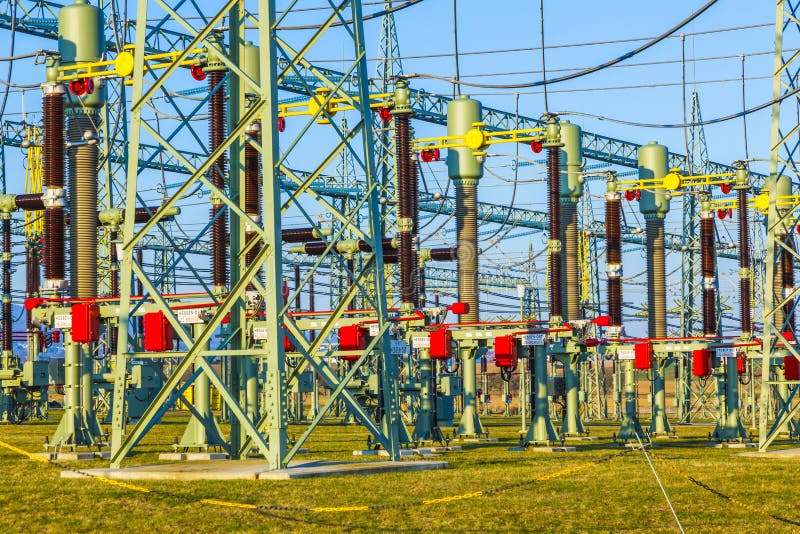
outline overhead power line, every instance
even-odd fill
[[[509,84],[482,84],[450,79],[429,73],[418,73],[402,76],[406,79],[417,78],[429,78],[471,87],[502,89],[518,89],[549,85],[582,77],[607,68],[635,56],[657,44],[697,18],[715,4],[719,0],[710,0],[694,13],[654,39],[631,51],[606,62],[578,72],[547,80],[541,80],[529,83]]]

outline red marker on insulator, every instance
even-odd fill
[[[279,116],[277,120],[277,128],[279,132],[284,132],[286,127],[286,121],[284,117],[280,116]]]
[[[190,70],[191,76],[197,81],[202,81],[206,79],[207,75],[203,69],[201,65],[191,65]]]
[[[543,149],[543,145],[540,141],[534,140],[530,143],[531,150],[535,153],[541,153]]]
[[[388,107],[381,107],[379,108],[378,109],[378,114],[382,121],[387,123],[391,121],[393,117],[391,111]]]
[[[732,188],[729,184],[725,183],[724,183],[720,185],[720,188],[722,193],[727,195],[728,194],[731,192]]]

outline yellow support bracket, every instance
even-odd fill
[[[60,76],[59,81],[66,82],[79,79],[99,78],[128,77],[133,73],[134,63],[134,56],[132,52],[132,45],[127,45],[123,51],[117,55],[116,59],[93,62],[83,62],[58,68]],[[168,68],[174,63],[174,59],[181,55],[184,51],[176,51],[145,55],[145,70],[155,70]],[[191,55],[196,56],[180,63],[181,66],[190,66],[199,63],[199,56],[206,53],[206,48],[198,48],[190,51]]]
[[[545,128],[534,128],[489,132],[485,130],[485,122],[475,122],[466,134],[457,136],[442,136],[414,139],[413,144],[413,150],[424,150],[458,148],[468,148],[481,155],[485,149],[494,144],[539,141],[544,141]]]
[[[671,169],[669,173],[663,178],[663,188],[672,191],[677,191],[687,188],[699,188],[724,184],[733,185],[732,179],[736,174],[732,172],[697,175],[682,175],[680,169]]]
[[[781,195],[776,198],[776,207],[784,209],[790,208],[792,211],[800,207],[800,195]],[[769,193],[762,189],[762,193],[757,196],[753,200],[755,208],[759,210],[763,213],[767,213],[769,206]]]
[[[313,116],[323,107],[330,117],[342,111],[354,110],[355,106],[350,102],[359,101],[359,97],[329,97],[331,90],[326,87],[316,89],[316,94],[308,100],[282,104],[278,104],[278,117]],[[386,108],[391,108],[393,104],[393,93],[379,93],[370,95],[369,109]],[[316,122],[323,124],[329,124],[330,122],[325,115],[321,115]]]

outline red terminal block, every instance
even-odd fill
[[[143,319],[143,326],[144,332],[143,347],[145,351],[152,352],[161,352],[173,350],[174,329],[162,311],[158,311],[144,314]]]
[[[698,349],[693,351],[692,356],[692,369],[694,376],[701,377],[707,377],[711,375],[712,369],[712,352],[708,349]]]
[[[600,315],[591,321],[599,327],[606,327],[611,326],[611,319],[609,315]]]
[[[512,368],[517,365],[518,357],[518,343],[516,338],[512,335],[496,337],[494,341],[495,363],[498,367],[505,368]]]
[[[634,367],[638,370],[648,370],[652,368],[653,358],[653,351],[651,343],[647,342],[643,342],[641,343],[637,343],[634,347]]]
[[[469,313],[470,309],[469,303],[465,302],[455,302],[446,308],[450,311],[455,315],[461,315]]]
[[[88,303],[81,303],[72,305],[71,311],[72,327],[71,335],[74,342],[83,343],[87,343],[99,341],[100,337],[100,313],[99,306]]]
[[[452,333],[446,328],[441,328],[441,329],[433,331],[429,334],[430,344],[429,355],[432,360],[445,360],[452,357]]]

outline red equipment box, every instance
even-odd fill
[[[71,309],[72,329],[71,335],[74,342],[83,343],[87,343],[99,341],[100,337],[100,315],[99,306],[87,303],[81,303],[79,304],[74,304]]]
[[[518,346],[517,339],[512,335],[496,337],[494,341],[495,362],[498,367],[505,368],[511,368],[517,366],[518,354]]]
[[[641,343],[637,343],[634,347],[634,367],[638,370],[648,370],[652,368],[653,358],[653,354],[652,345],[648,342],[643,342]]]
[[[693,351],[692,358],[692,366],[693,374],[698,377],[707,377],[711,375],[712,369],[712,352],[708,349],[699,349]]]
[[[444,360],[449,359],[452,355],[452,351],[451,347],[452,343],[452,333],[446,328],[441,328],[441,329],[433,331],[429,334],[430,344],[429,355],[431,359],[438,360]]]
[[[144,334],[143,347],[145,351],[152,352],[162,352],[174,349],[173,348],[174,329],[162,311],[156,311],[158,312],[146,313],[143,318],[143,324]]]
[[[790,355],[785,356],[783,362],[784,372],[784,376],[786,380],[795,381],[800,379],[800,363],[797,358],[793,355],[789,354]]]
[[[342,326],[339,330],[339,351],[362,351],[366,348],[369,332],[367,328],[357,324]],[[348,354],[340,356],[342,360],[349,361],[355,361],[359,359],[362,354]]]

